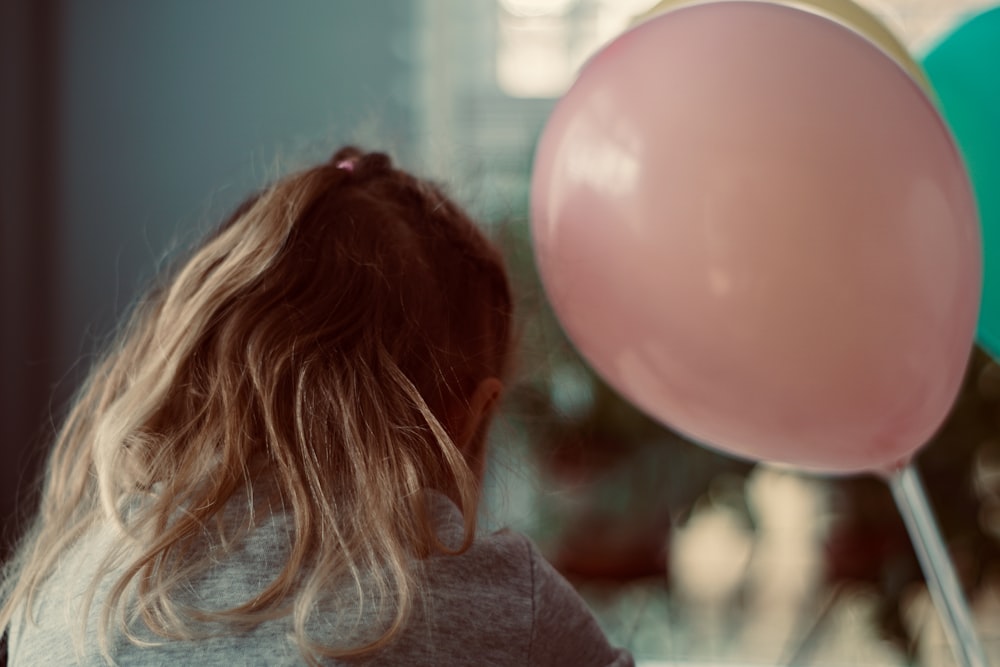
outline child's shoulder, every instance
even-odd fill
[[[574,589],[543,556],[529,537],[512,530],[502,530],[477,537],[468,550],[458,555],[433,557],[428,570],[428,591],[437,628],[448,628],[449,641],[465,641],[490,655],[484,664],[518,664],[628,666],[634,664],[629,653],[611,647],[590,610]]]

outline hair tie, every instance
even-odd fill
[[[336,164],[336,168],[339,169],[350,172],[354,171],[355,164],[354,160],[342,160]]]

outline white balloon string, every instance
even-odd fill
[[[956,659],[964,667],[989,667],[989,663],[976,633],[970,609],[930,508],[924,488],[915,466],[912,462],[888,477],[888,482],[921,564],[932,600],[940,616]]]

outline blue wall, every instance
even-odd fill
[[[186,230],[222,213],[252,187],[275,175],[275,155],[282,154],[299,163],[303,157],[318,157],[338,142],[361,136],[406,153],[412,141],[410,34],[412,30],[411,3],[394,0],[339,0],[335,2],[201,1],[142,2],[103,0],[99,2],[71,2],[66,9],[63,66],[62,146],[59,199],[62,230],[58,248],[58,344],[63,364],[92,346],[80,333],[88,323],[100,335],[134,295],[137,280],[147,275],[175,237],[188,237]]]
[[[415,43],[416,3],[399,0],[349,0],[277,2],[242,0],[136,2],[129,0],[27,0],[6,5],[0,14],[2,51],[2,169],[3,235],[0,239],[4,269],[0,305],[0,455],[0,512],[6,525],[14,507],[15,489],[32,478],[31,465],[44,414],[56,417],[116,322],[171,249],[190,240],[252,189],[277,174],[276,156],[286,168],[324,157],[334,146],[349,140],[388,150],[405,160],[413,157],[418,129],[413,110],[416,86]]]

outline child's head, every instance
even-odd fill
[[[143,498],[138,510],[131,508],[126,527],[147,540],[127,574],[147,596],[143,615],[163,632],[184,635],[186,629],[155,620],[169,617],[171,575],[185,572],[204,527],[227,499],[246,498],[262,478],[294,519],[294,541],[287,571],[241,611],[266,611],[294,593],[296,611],[307,610],[326,581],[358,568],[380,569],[398,593],[401,623],[413,593],[413,582],[402,566],[407,556],[442,549],[428,529],[423,490],[440,490],[460,504],[471,541],[481,474],[483,429],[507,366],[511,344],[511,296],[501,255],[464,213],[435,187],[393,167],[386,155],[344,148],[326,163],[287,177],[246,200],[140,307],[115,349],[93,373],[60,436],[49,467],[34,561],[25,568],[29,592],[65,545],[100,513],[120,519],[124,501]]]
[[[97,453],[98,462],[126,456],[137,477],[125,483],[189,485],[185,460],[192,441],[212,432],[192,466],[220,466],[213,474],[235,472],[236,465],[276,467],[306,486],[326,486],[344,467],[359,473],[361,461],[414,467],[404,472],[408,483],[438,489],[463,502],[470,499],[453,443],[478,473],[481,424],[500,388],[508,360],[511,334],[511,297],[502,258],[472,221],[437,188],[393,167],[387,156],[344,148],[326,164],[289,176],[245,201],[163,288],[110,364],[116,398],[103,416],[104,446],[114,450]],[[104,494],[116,495],[119,479],[107,479]],[[380,438],[384,456],[371,456]],[[114,447],[119,438],[128,448]]]

